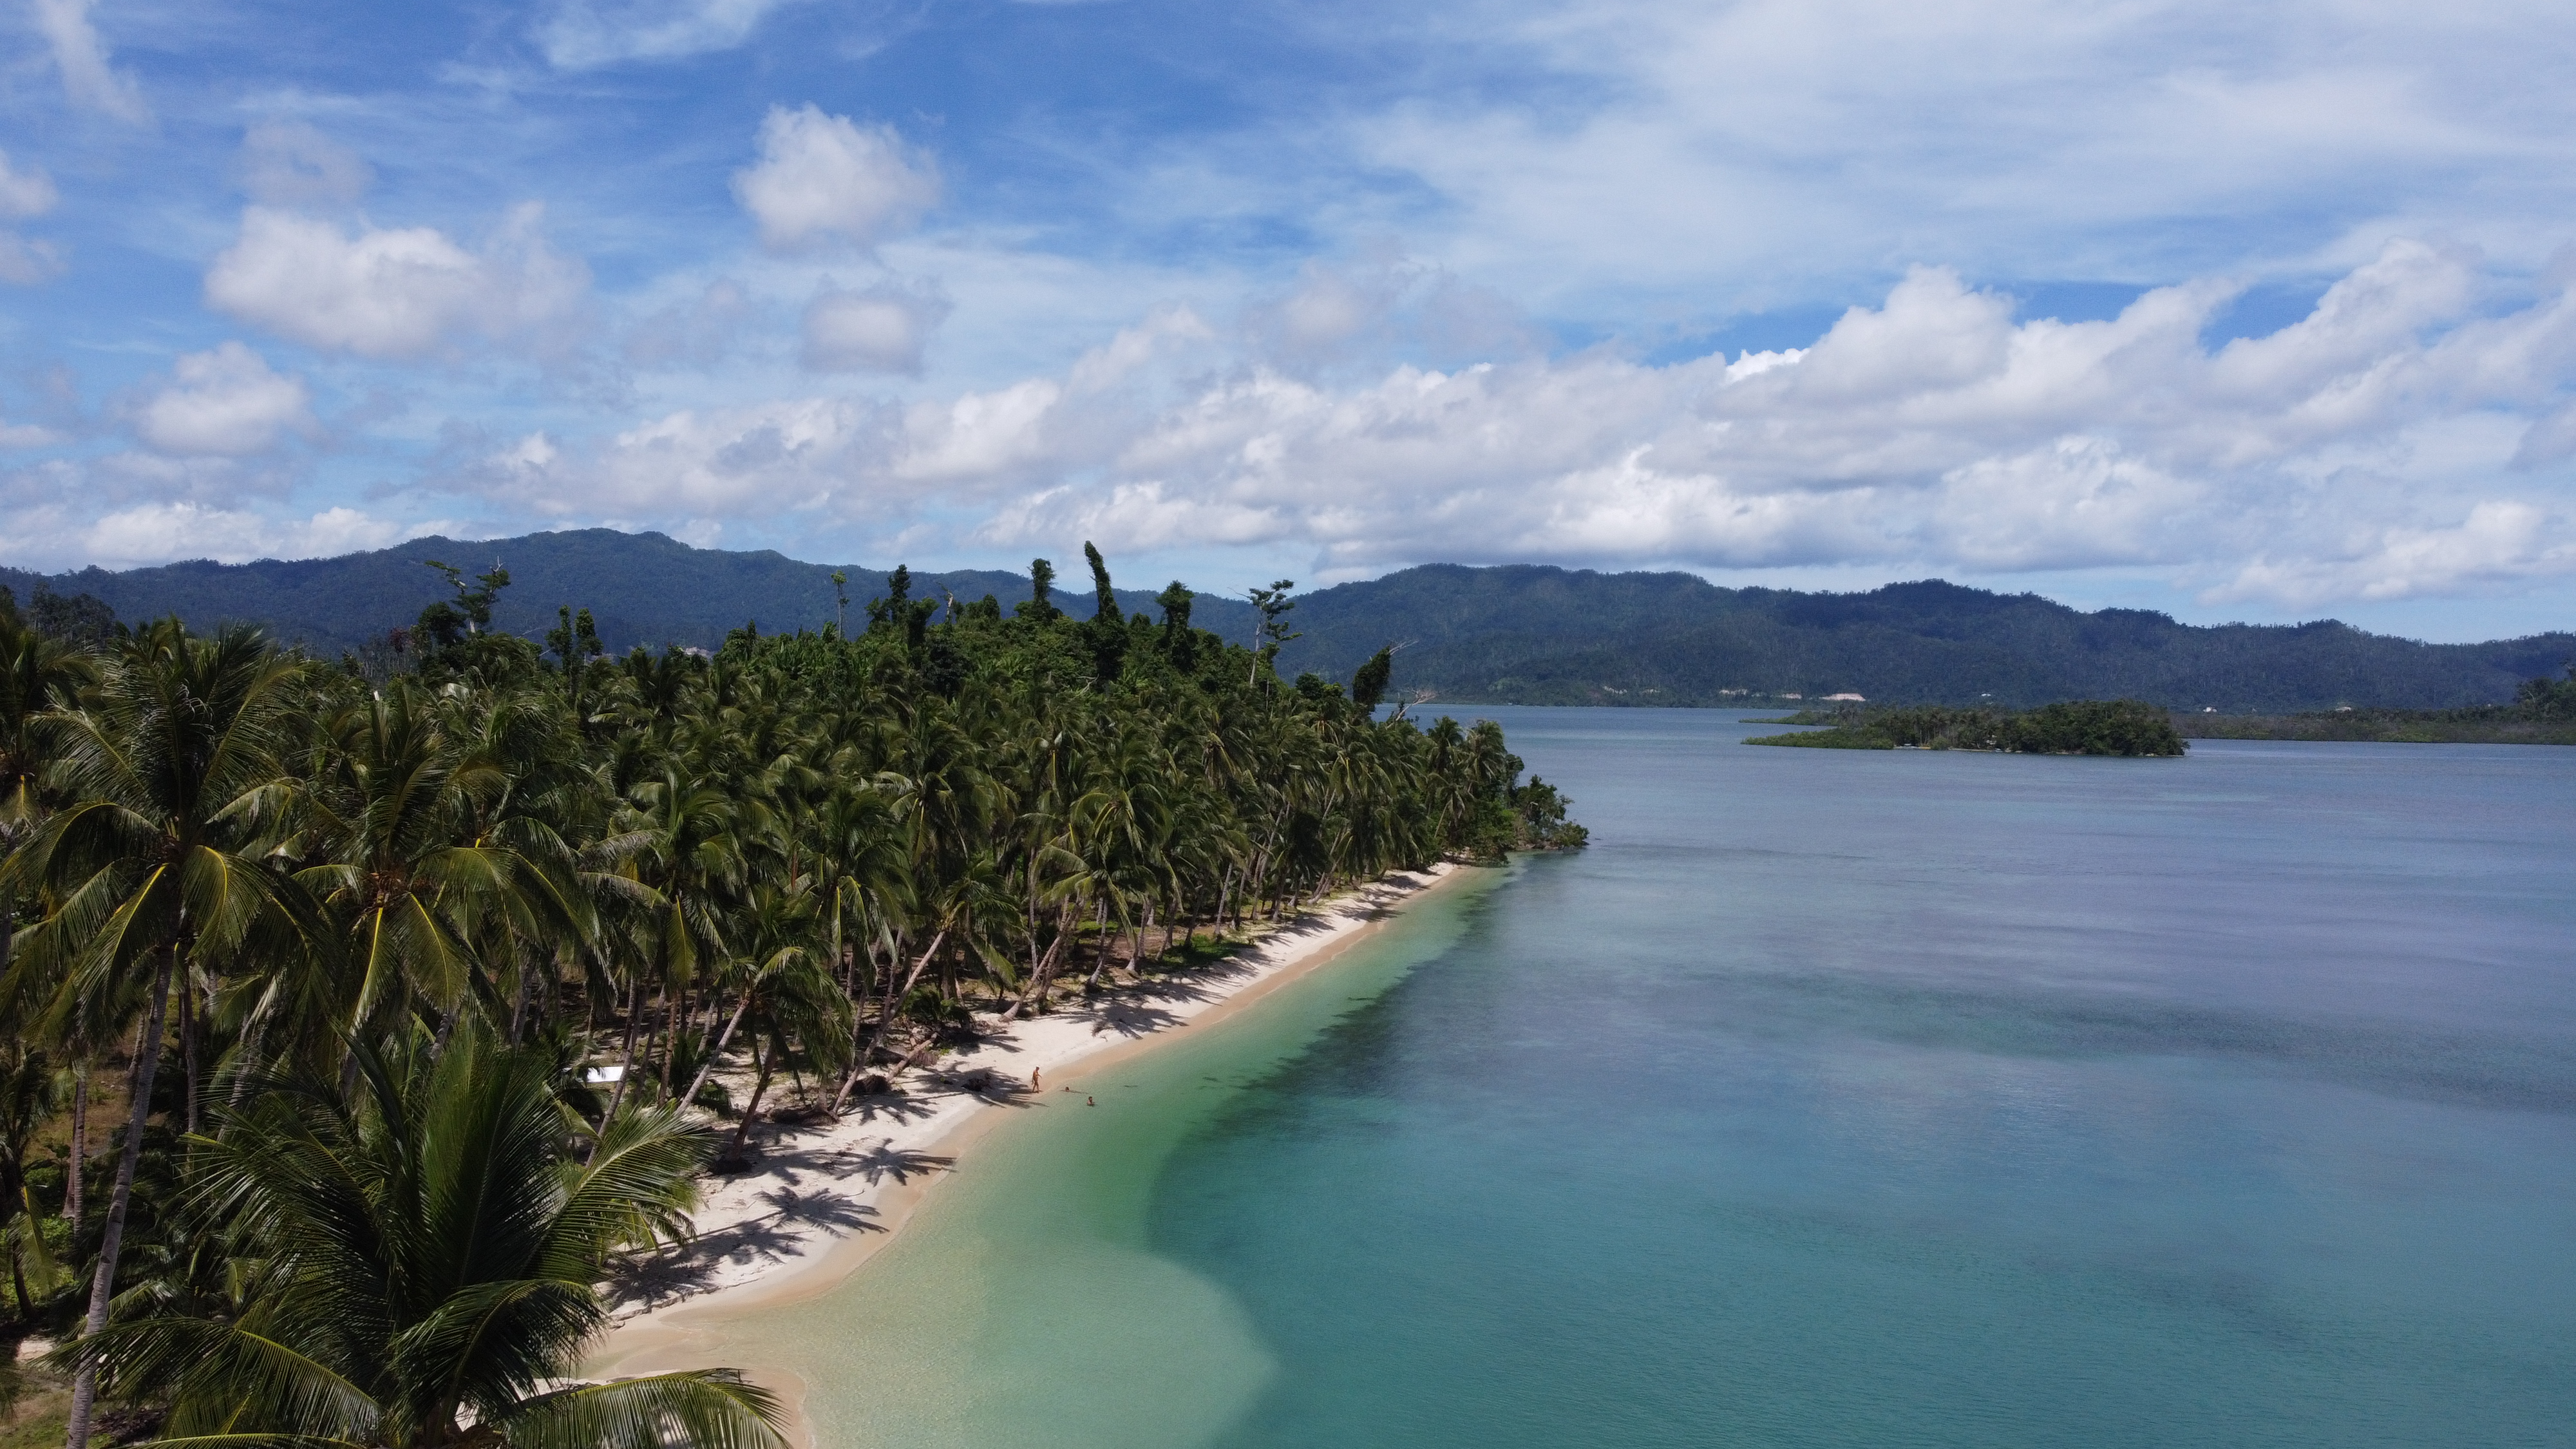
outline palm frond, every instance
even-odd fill
[[[494,1424],[515,1449],[781,1449],[783,1413],[775,1396],[730,1370],[714,1369],[661,1374],[561,1390],[529,1399]]]

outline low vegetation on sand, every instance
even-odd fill
[[[1778,722],[1828,726],[1819,730],[1750,738],[1744,743],[1811,748],[1972,750],[2014,753],[2140,757],[2180,756],[2188,749],[2165,710],[2136,700],[2061,702],[2026,711],[1932,706],[1838,711],[1806,711]]]
[[[1557,791],[1523,772],[1496,725],[1379,717],[1391,651],[1342,685],[1275,673],[1289,586],[1258,591],[1255,648],[1192,628],[1187,588],[1164,590],[1160,620],[1123,613],[1094,550],[1091,618],[1058,609],[1041,559],[1026,603],[913,599],[900,568],[855,633],[735,634],[717,652],[605,655],[590,615],[565,605],[546,647],[490,627],[509,574],[439,568],[453,596],[331,668],[240,628],[200,637],[172,618],[134,631],[96,619],[87,638],[22,618],[0,592],[0,1248],[9,1269],[0,1344],[50,1340],[9,1438],[448,1449],[754,1449],[779,1443],[777,1405],[722,1369],[584,1385],[574,1375],[608,1318],[597,1286],[613,1258],[685,1235],[700,1170],[752,1152],[762,1113],[826,1114],[976,1027],[975,1006],[1008,1018],[1218,942],[1387,870],[1584,843]]]
[[[2177,713],[2174,721],[2179,732],[2190,738],[2422,743],[2576,744],[2576,667],[2567,677],[2555,680],[2540,678],[2526,681],[2511,704],[2428,710],[2357,708],[2284,715],[2232,715]]]

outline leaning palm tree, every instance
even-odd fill
[[[148,1394],[170,1405],[165,1445],[413,1449],[777,1449],[776,1400],[729,1369],[698,1370],[597,1383],[573,1381],[582,1352],[608,1327],[608,1309],[595,1285],[610,1254],[680,1230],[707,1139],[675,1109],[630,1110],[606,1123],[586,1161],[572,1151],[551,1054],[503,1045],[470,1014],[442,1050],[417,1022],[397,1027],[384,1047],[357,1045],[361,1086],[344,1096],[330,1080],[308,1076],[223,1111],[217,1135],[193,1139],[186,1208],[205,1229],[226,1234],[237,1261],[257,1265],[237,1307],[211,1316],[156,1315],[116,1325],[59,1351],[118,1395]]]
[[[0,871],[0,897],[29,886],[48,893],[52,909],[17,944],[9,978],[23,1000],[40,981],[51,991],[45,1021],[52,1035],[96,1040],[111,1035],[97,1020],[141,1007],[129,1085],[129,1116],[101,1238],[84,1332],[105,1327],[175,980],[188,982],[199,957],[225,960],[268,926],[284,939],[317,945],[324,934],[300,892],[256,858],[262,815],[283,788],[280,758],[292,727],[300,665],[275,651],[258,632],[241,628],[198,639],[172,618],[126,639],[82,704],[48,715],[57,781],[66,802]],[[94,1376],[84,1368],[74,1381],[67,1449],[85,1449],[95,1391]]]

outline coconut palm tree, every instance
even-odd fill
[[[490,990],[476,939],[489,933],[578,937],[586,923],[583,896],[517,849],[493,813],[513,782],[503,761],[451,726],[435,698],[399,679],[385,691],[338,713],[327,726],[333,745],[325,778],[308,795],[313,803],[306,829],[319,838],[321,861],[297,873],[297,879],[346,925],[350,971],[321,1020],[308,1009],[307,1029],[369,1031],[389,1014],[421,1005],[452,1016],[476,987]]]
[[[76,1449],[101,1380],[175,1404],[173,1433],[413,1447],[761,1440],[765,1402],[724,1377],[562,1397],[573,1351],[598,1320],[586,1286],[602,1246],[676,1228],[667,1182],[631,1193],[622,1227],[570,1229],[578,1249],[528,1248],[614,1175],[643,1122],[673,1123],[725,1051],[751,1048],[738,1151],[781,1071],[886,1060],[913,1061],[986,999],[1006,1017],[1045,1007],[1059,973],[1100,982],[1121,947],[1136,968],[1209,922],[1222,931],[1393,866],[1580,837],[1490,724],[1383,722],[1333,684],[1276,676],[1286,586],[1269,591],[1252,649],[1190,627],[1185,589],[1166,590],[1160,629],[1102,606],[1081,623],[1036,605],[875,603],[864,635],[734,633],[712,659],[674,649],[583,669],[545,670],[527,641],[482,632],[382,686],[298,667],[245,634],[200,640],[169,622],[90,656],[43,644],[0,612],[0,836],[0,897],[34,920],[12,948],[0,909],[0,1018],[31,1025],[17,1050],[94,1063],[132,1030],[129,1108],[77,1368]],[[196,1189],[187,1213],[152,1212],[110,1297],[175,985]],[[543,1132],[449,1077],[450,1064],[550,1081]],[[194,1140],[197,1058],[211,1046],[234,1074],[214,1138]],[[499,1237],[461,1247],[445,1194],[469,1179]],[[50,1101],[0,1053],[0,1140],[19,1096],[49,1132]],[[594,1093],[573,1069],[618,1052],[628,1069]],[[543,1042],[552,1071],[515,1065],[524,1038]],[[479,1312],[495,1337],[468,1343],[458,1327]]]
[[[166,1444],[465,1449],[768,1449],[779,1444],[776,1401],[729,1370],[704,1369],[592,1384],[574,1381],[581,1354],[609,1325],[608,1307],[595,1285],[611,1253],[680,1231],[707,1139],[674,1109],[631,1110],[606,1124],[586,1161],[569,1153],[551,1053],[505,1047],[479,1020],[468,1019],[443,1048],[417,1024],[403,1024],[383,1045],[355,1044],[361,1086],[351,1095],[309,1075],[224,1112],[218,1133],[190,1141],[189,1207],[200,1229],[226,1234],[236,1259],[259,1266],[238,1310],[212,1317],[157,1314],[106,1328],[59,1352],[118,1395],[148,1394],[169,1403]]]
[[[54,907],[19,943],[12,978],[55,983],[48,1023],[61,1035],[85,1017],[142,999],[129,1085],[129,1117],[105,1218],[84,1332],[105,1326],[175,980],[189,981],[199,957],[227,960],[265,926],[302,949],[326,949],[326,933],[300,890],[257,858],[257,834],[283,798],[282,755],[291,735],[305,666],[278,653],[254,630],[232,628],[212,638],[193,637],[173,618],[136,633],[104,665],[90,698],[46,717],[65,803],[0,871],[8,883],[48,891]],[[74,1380],[67,1449],[85,1449],[96,1385],[85,1367]]]
[[[764,882],[752,888],[744,905],[744,937],[750,953],[739,976],[740,1003],[723,1034],[713,1043],[688,1100],[717,1063],[739,1029],[750,1039],[755,1081],[732,1138],[718,1161],[729,1166],[741,1162],[749,1133],[779,1066],[801,1049],[821,1071],[836,1072],[848,1065],[852,1054],[849,1000],[842,992],[821,941],[820,893],[802,881],[786,884]]]

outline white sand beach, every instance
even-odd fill
[[[592,1376],[609,1377],[720,1362],[717,1325],[739,1312],[824,1291],[847,1276],[897,1231],[924,1193],[957,1168],[975,1128],[1041,1099],[1079,1101],[1062,1078],[1241,1007],[1277,984],[1334,958],[1402,902],[1454,876],[1459,867],[1443,864],[1422,872],[1398,873],[1309,909],[1223,960],[1130,985],[1006,1024],[981,1016],[982,1040],[903,1076],[894,1093],[851,1100],[839,1121],[755,1127],[753,1166],[740,1174],[709,1179],[691,1243],[641,1261],[608,1285],[621,1322],[587,1366]],[[802,1388],[752,1364],[735,1364],[795,1404]]]

